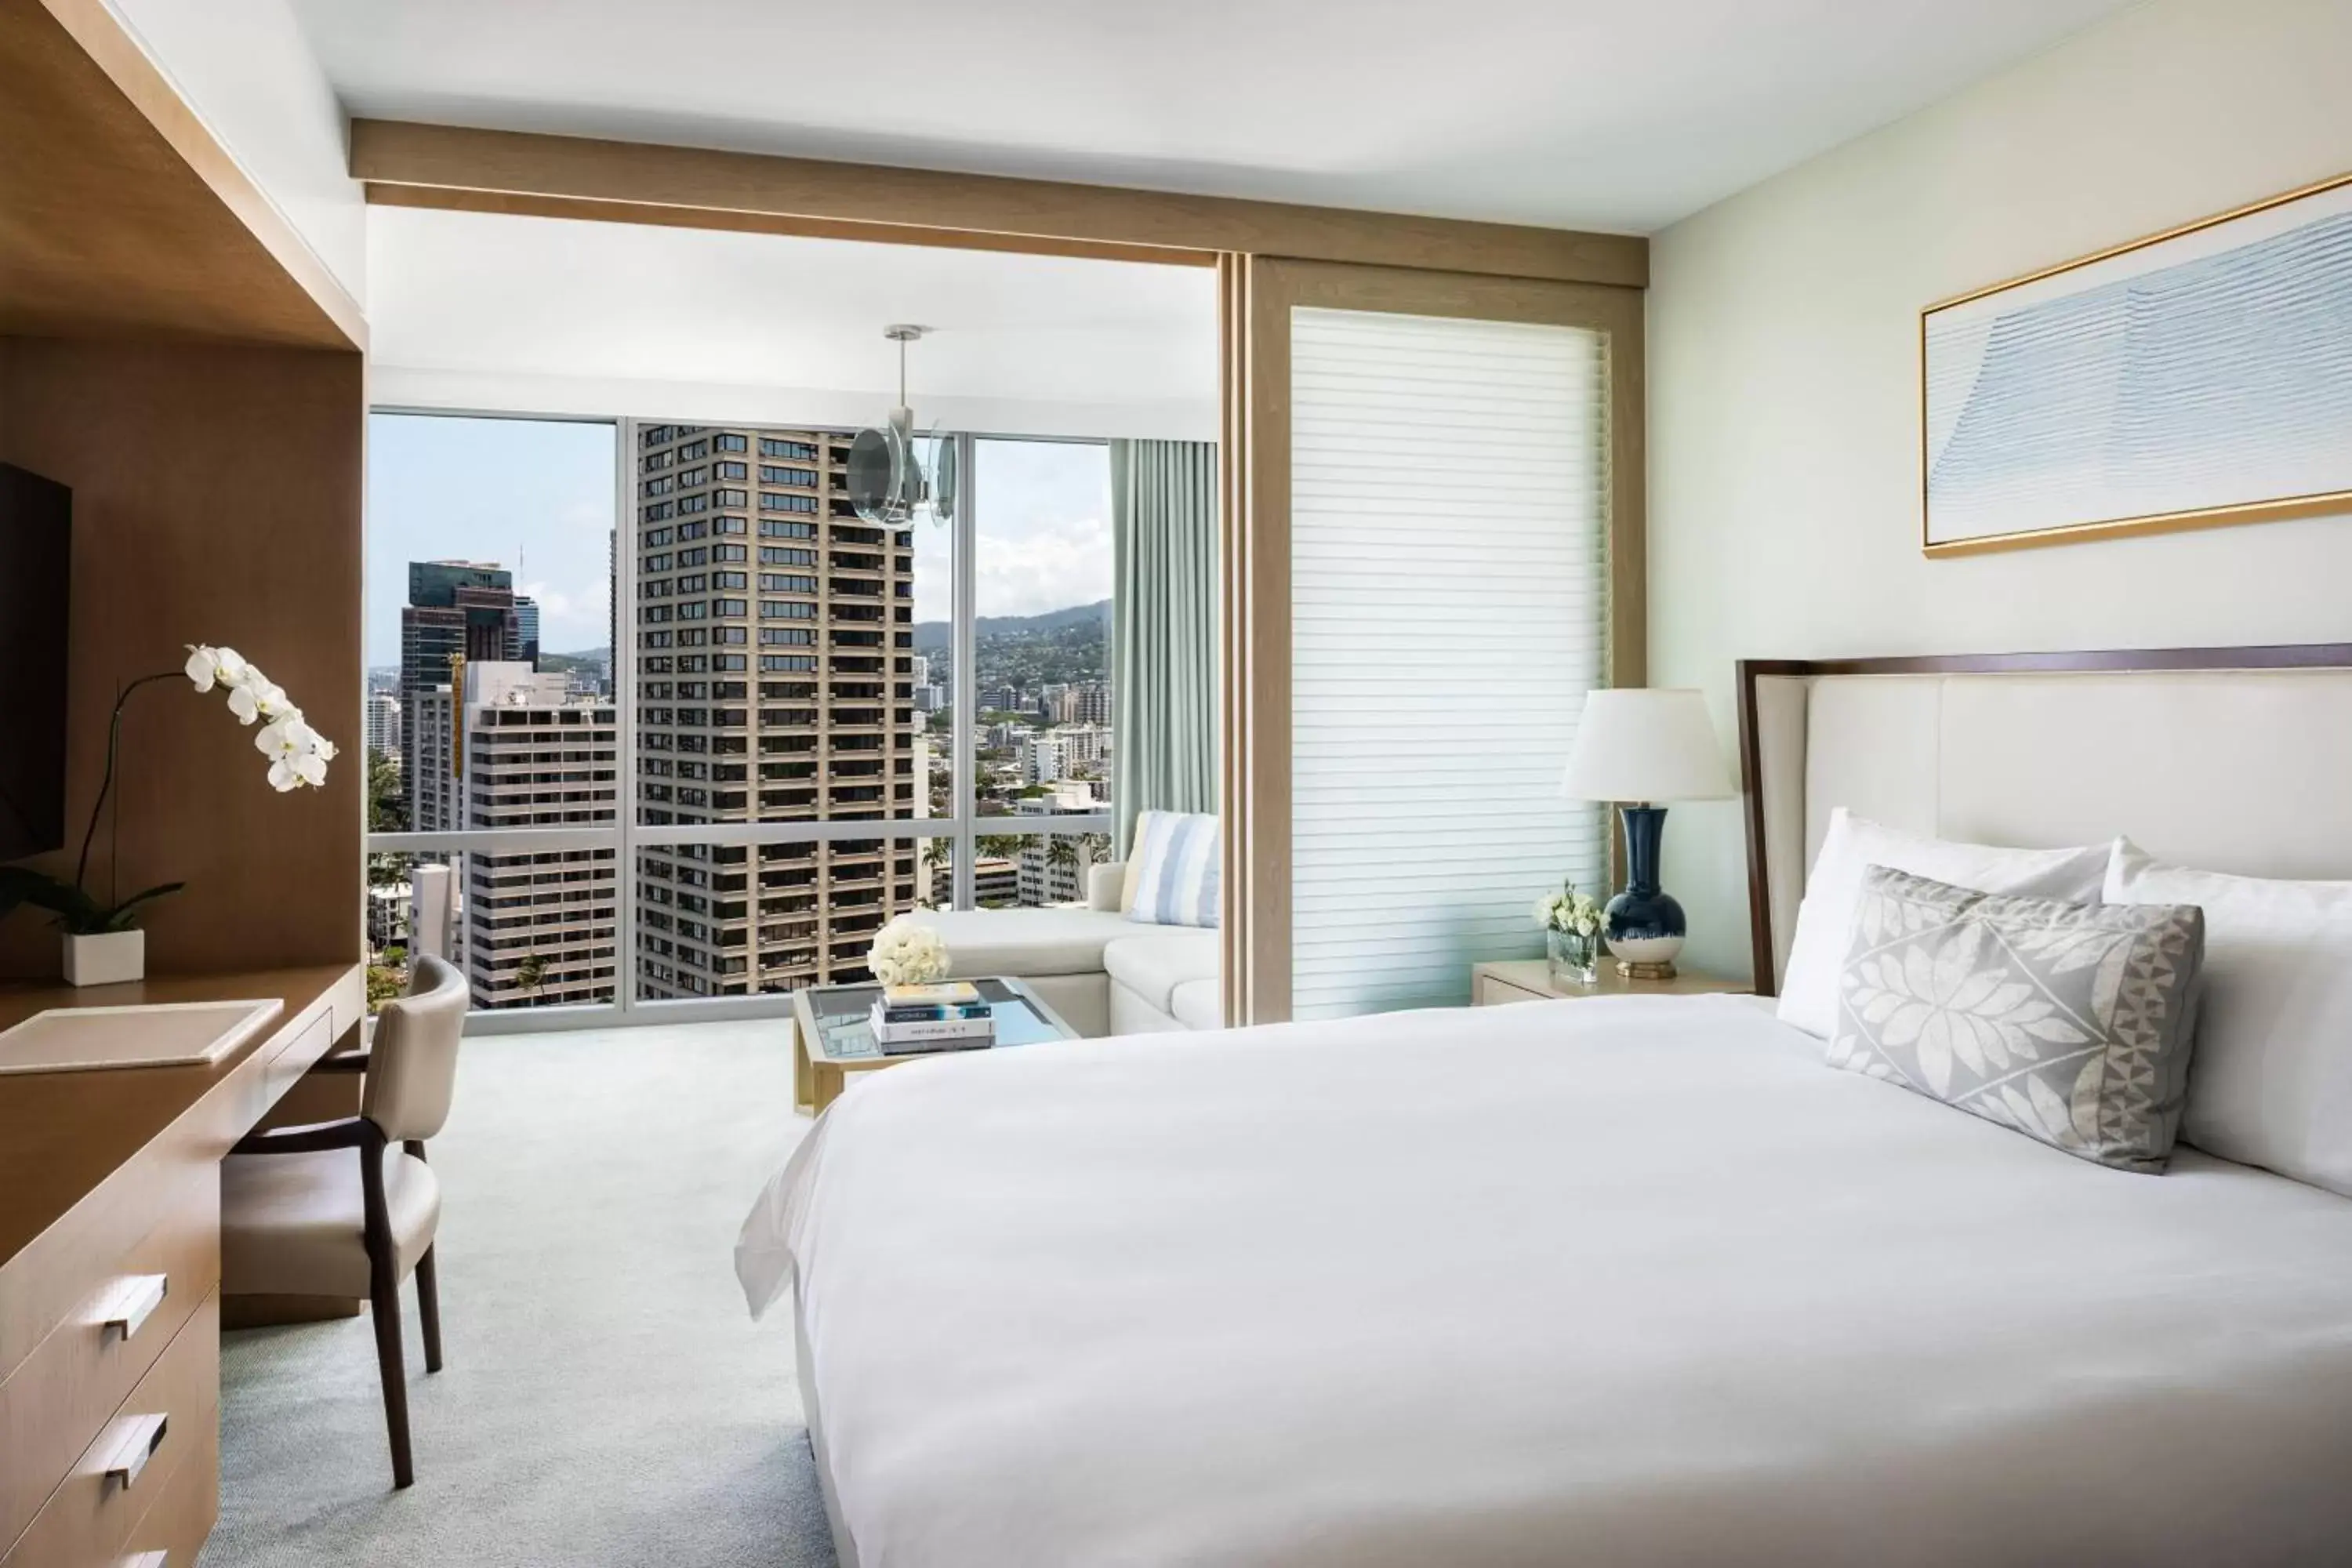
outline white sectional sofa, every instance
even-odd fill
[[[1214,928],[1157,925],[1129,920],[1120,912],[1126,867],[1117,863],[1090,869],[1087,907],[926,911],[912,917],[940,931],[950,951],[954,976],[1003,975],[1024,979],[1079,1033],[1087,1037],[1222,1027],[1219,933]]]

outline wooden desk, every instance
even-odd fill
[[[364,1016],[363,972],[356,964],[171,978],[103,987],[0,986],[0,1029],[47,1008],[278,996],[285,1009],[272,1026],[213,1065],[0,1076],[0,1568],[94,1568],[160,1551],[170,1568],[191,1565],[217,1513],[219,1163],[226,1150]]]

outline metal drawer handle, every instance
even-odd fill
[[[121,1417],[116,1424],[121,1430],[111,1458],[105,1467],[104,1479],[118,1481],[126,1489],[134,1485],[151,1459],[160,1448],[167,1433],[167,1415],[162,1414]]]
[[[169,1557],[169,1552],[161,1548],[134,1553],[120,1559],[116,1568],[166,1568]]]
[[[101,1330],[118,1333],[126,1342],[135,1334],[168,1294],[168,1274],[136,1276],[120,1281],[100,1312]]]

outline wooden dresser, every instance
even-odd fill
[[[275,1023],[214,1065],[0,1076],[0,1568],[191,1568],[218,1508],[219,1161],[306,1070],[362,1020],[365,988],[356,964],[163,979],[87,989],[0,987],[0,1030],[48,1007],[277,997],[285,1006]]]

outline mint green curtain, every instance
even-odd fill
[[[1213,443],[1116,439],[1110,443],[1115,571],[1111,658],[1116,778],[1115,853],[1127,854],[1138,813],[1149,809],[1208,812],[1217,809],[1217,463]]]

